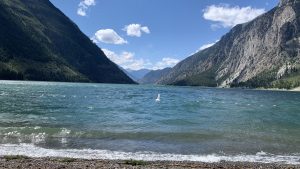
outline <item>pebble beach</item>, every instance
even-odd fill
[[[296,169],[300,168],[300,165],[294,165],[270,163],[259,163],[237,162],[227,162],[223,161],[218,163],[208,163],[194,162],[156,161],[152,161],[150,162],[146,161],[124,160],[86,160],[82,159],[62,158],[32,158],[20,156],[5,156],[0,158],[0,168],[3,169],[75,169],[112,169],[110,168],[119,169],[155,169],[159,168],[178,169],[206,169],[210,168],[219,169],[237,169],[241,168],[246,169],[255,168],[268,169],[272,169],[276,168],[281,169]]]

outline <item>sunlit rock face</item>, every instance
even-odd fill
[[[249,22],[235,26],[231,31],[222,37],[220,41],[213,46],[197,53],[189,57],[178,64],[173,68],[169,74],[161,78],[159,83],[164,84],[186,85],[223,86],[229,86],[234,83],[239,83],[248,81],[265,73],[270,73],[271,79],[275,80],[279,77],[285,77],[286,73],[291,72],[291,69],[295,69],[300,63],[300,0],[281,0],[278,6],[266,13]]]
[[[300,0],[280,0],[279,7],[286,5],[290,5],[294,4],[298,1]]]

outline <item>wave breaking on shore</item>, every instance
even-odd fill
[[[104,150],[80,149],[48,149],[36,146],[32,144],[2,144],[0,147],[0,156],[9,155],[22,155],[32,157],[62,157],[84,159],[95,159],[118,160],[127,160],[132,159],[136,160],[153,161],[182,161],[201,162],[212,163],[224,161],[237,162],[246,162],[269,163],[274,163],[287,164],[300,165],[300,154],[286,155],[276,155],[268,153],[263,152],[259,152],[254,155],[248,155],[244,154],[236,155],[216,154],[202,155],[192,155],[170,154],[164,154],[152,152],[123,152]]]

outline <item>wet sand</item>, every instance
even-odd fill
[[[294,169],[298,168],[300,169],[300,165],[277,164],[275,163],[270,164],[258,163],[236,162],[225,162],[225,161],[217,163],[186,162],[164,161],[156,161],[150,162],[130,160],[86,160],[82,159],[60,158],[33,158],[14,156],[6,156],[4,157],[0,157],[0,168],[3,169],[66,169],[89,169],[112,169],[110,168],[119,169],[155,169],[159,168],[178,169],[196,169],[194,168],[203,169],[211,168],[218,169],[237,169],[241,168],[246,169],[254,168],[267,169],[271,169],[275,168],[282,169],[284,168],[289,169]]]

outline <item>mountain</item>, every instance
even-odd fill
[[[161,78],[158,83],[162,84],[177,85],[196,85],[211,86],[232,87],[265,87],[288,88],[292,88],[300,86],[300,11],[300,0],[281,0],[278,6],[266,13],[247,23],[235,26],[230,32],[225,35],[213,46],[197,53],[180,62],[173,68],[169,74]]]
[[[127,69],[125,70],[129,73],[130,77],[132,77],[135,81],[139,81],[141,79],[148,73],[152,70],[148,69],[143,69],[137,70]]]
[[[164,76],[168,74],[172,69],[173,68],[163,68],[165,69],[157,70],[153,70],[146,74],[143,78],[138,81],[139,83],[144,84],[153,84],[157,83],[159,79],[160,79]]]
[[[137,83],[137,79],[133,76],[132,77],[132,73],[131,75],[127,70],[120,66],[118,66],[119,68],[120,69],[129,77]]]
[[[60,11],[47,0],[0,0],[0,79],[17,80],[61,81],[82,82],[117,83],[135,83],[125,73],[118,68],[116,64],[110,61],[105,55],[88,37],[84,35],[76,25]]]

